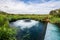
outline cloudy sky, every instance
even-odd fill
[[[9,13],[13,13],[18,14],[16,13],[25,14],[23,13],[32,14],[48,14],[51,10],[58,9],[60,8],[60,0],[0,0],[0,11],[4,11]]]

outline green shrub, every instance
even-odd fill
[[[16,40],[15,37],[15,31],[11,28],[4,27],[0,27],[0,40]]]

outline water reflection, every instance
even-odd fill
[[[13,22],[9,25],[17,27],[21,27],[21,29],[26,28],[26,27],[29,28],[33,26],[38,24],[40,22],[33,20],[31,20],[27,22],[26,20],[19,20],[15,22]]]
[[[45,39],[46,40],[60,40],[60,28],[57,26],[53,24],[49,23],[48,22],[47,29]]]
[[[24,20],[18,20],[18,21],[10,23],[11,28],[12,26],[16,26],[14,27],[18,28],[18,30],[16,36],[17,40],[43,40],[44,38],[45,30],[47,25],[44,23],[38,21],[32,20],[31,20],[27,22]]]
[[[11,22],[10,24],[11,28],[12,26],[17,28],[18,29],[17,32],[16,36],[17,40],[43,40],[44,36],[46,27],[45,29],[46,25],[47,27],[47,31],[46,32],[45,39],[44,40],[60,40],[60,28],[57,26],[53,24],[49,23],[48,24],[47,26],[45,23],[43,23],[38,21],[32,20],[29,21],[28,19],[28,22],[27,22],[23,20],[19,20],[15,22]]]

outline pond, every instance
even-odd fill
[[[10,25],[13,29],[13,27],[17,28],[17,32],[16,36],[17,40],[44,40],[45,33],[47,25],[46,24],[48,23],[45,23],[33,20],[27,19],[23,19],[25,20],[18,20],[14,22],[11,22]]]
[[[11,22],[10,25],[12,28],[17,28],[17,32],[16,36],[17,40],[60,40],[60,28],[57,26],[53,24],[49,23],[48,24],[43,22],[36,21],[34,20],[25,19],[23,20],[18,20],[14,22]],[[46,31],[46,35],[45,33]],[[44,37],[45,35],[45,39]]]

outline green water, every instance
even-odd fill
[[[60,40],[60,28],[57,26],[53,24],[49,23],[48,22],[47,29],[45,37],[45,40]]]

